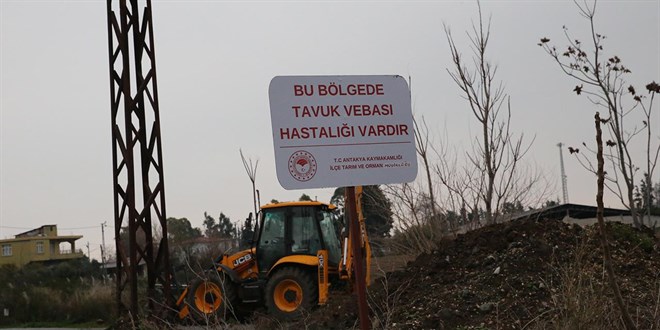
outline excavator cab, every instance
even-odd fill
[[[286,257],[293,256],[317,256],[318,250],[328,250],[328,266],[333,269],[337,268],[341,255],[341,244],[335,229],[336,216],[333,214],[334,206],[317,202],[291,202],[271,204],[262,207],[259,236],[255,245],[257,263],[260,277],[264,277],[273,271],[273,267]]]
[[[301,315],[304,310],[308,310],[318,304],[323,304],[327,298],[329,283],[329,276],[336,274],[341,257],[341,244],[335,228],[336,218],[333,212],[335,206],[318,202],[294,202],[270,204],[262,207],[261,211],[259,236],[256,242],[255,250],[259,281],[265,281],[264,290],[264,302],[270,314],[282,319],[290,319]]]

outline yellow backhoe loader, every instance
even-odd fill
[[[212,269],[189,285],[177,299],[178,316],[182,319],[190,317],[199,321],[213,318],[224,319],[237,305],[252,306],[265,305],[270,314],[284,320],[296,318],[317,305],[326,304],[331,283],[353,280],[351,246],[350,232],[342,238],[337,231],[335,205],[313,201],[302,201],[270,204],[262,206],[258,216],[259,226],[252,247],[234,254],[218,257]],[[369,283],[370,248],[360,204],[361,187],[356,187],[356,202],[362,238],[361,242],[366,261],[366,283]]]

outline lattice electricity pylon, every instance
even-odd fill
[[[567,177],[565,173],[565,169],[564,165],[563,154],[562,148],[564,144],[560,142],[556,145],[559,147],[560,158],[561,180],[562,184],[563,202],[565,204],[569,203],[569,200],[567,184]]]
[[[117,257],[116,299],[119,306],[120,314],[130,312],[132,317],[140,317],[144,312],[137,307],[147,305],[151,314],[160,314],[161,307],[173,306],[170,286],[171,276],[168,247],[159,113],[151,5],[151,1],[123,0],[107,0],[107,7],[111,101],[113,165],[114,219]],[[149,302],[141,301],[138,305],[138,271],[139,267],[146,267],[147,279],[146,297]],[[159,224],[160,235],[153,235],[152,219]],[[156,283],[162,284],[162,296],[157,296]],[[154,246],[154,236],[162,238]],[[142,199],[138,202],[136,196],[142,194]],[[135,163],[140,165],[139,173]]]

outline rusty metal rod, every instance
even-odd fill
[[[355,187],[347,187],[346,190],[348,203],[347,204],[349,211],[347,214],[349,222],[349,228],[351,239],[353,261],[354,277],[360,323],[360,329],[365,330],[372,328],[367,307],[364,262],[364,257],[362,251],[362,236],[360,230],[359,220],[357,212]]]

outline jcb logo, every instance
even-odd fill
[[[234,267],[238,266],[246,262],[251,260],[252,259],[252,255],[251,254],[247,254],[247,255],[241,257],[235,260],[234,261],[233,263]]]

